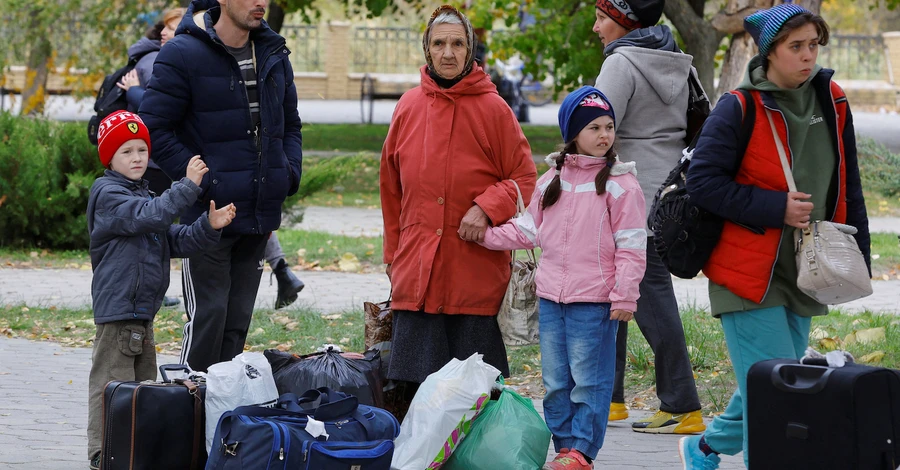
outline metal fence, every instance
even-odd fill
[[[817,62],[824,67],[835,69],[835,79],[852,80],[887,80],[888,76],[885,51],[882,36],[856,35],[831,35],[828,45],[821,48]]]
[[[412,74],[416,74],[418,70],[425,62],[424,54],[422,50],[422,32],[409,28],[383,27],[356,27],[353,31],[350,49],[352,58],[350,66],[350,72]]]
[[[288,46],[291,51],[290,61],[295,72],[320,72],[324,70],[324,65],[320,57],[320,52],[322,49],[318,26],[314,25],[284,25],[279,33],[285,37]]]

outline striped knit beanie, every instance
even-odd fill
[[[760,10],[748,16],[744,20],[744,29],[751,35],[758,47],[760,56],[765,57],[769,54],[772,43],[780,30],[787,21],[793,17],[805,13],[810,13],[809,11],[799,6],[792,3],[784,3],[765,10]]]

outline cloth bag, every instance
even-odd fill
[[[254,352],[244,352],[227,362],[222,362],[210,366],[206,375],[206,450],[210,451],[218,422],[223,413],[228,412],[242,406],[256,406],[269,407],[275,405],[279,397],[270,364],[262,353]]]
[[[500,375],[500,371],[482,360],[482,355],[475,353],[464,361],[454,358],[438,371],[428,376],[418,389],[400,429],[400,433],[395,442],[395,449],[391,466],[391,470],[435,470],[441,468],[470,430],[472,423],[489,400],[492,385]]]
[[[517,258],[517,251],[513,250],[512,256],[511,274],[507,289],[497,316],[498,323],[504,343],[509,346],[521,346],[539,343],[539,314],[535,280],[537,265],[536,257],[533,250],[527,250],[527,259],[521,260]],[[517,211],[516,216],[522,216],[526,211],[522,195],[515,180],[511,180],[516,188],[517,194]]]
[[[444,470],[490,470],[494,469],[515,470],[535,470],[541,468],[546,461],[551,434],[543,419],[535,409],[532,402],[518,394],[511,388],[499,384],[502,390],[499,399],[489,401],[482,412],[474,422],[468,435],[452,455]]]
[[[796,260],[798,272],[797,284],[801,291],[821,304],[830,305],[845,303],[865,297],[873,293],[869,272],[863,255],[853,235],[857,233],[857,228],[848,225],[826,221],[814,221],[805,229],[795,229]],[[771,112],[767,108],[766,113],[774,138],[788,186],[791,192],[797,191],[785,150],[776,130]]]

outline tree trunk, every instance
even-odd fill
[[[269,14],[268,12],[267,22],[270,28],[277,33],[280,33],[281,28],[282,28],[285,16],[285,12],[281,5],[276,2],[272,2],[269,7]]]
[[[30,47],[26,73],[26,79],[22,95],[22,106],[20,114],[30,116],[43,114],[46,96],[46,88],[53,55],[53,47],[46,34],[29,34],[34,39]],[[39,18],[40,10],[36,9],[31,12],[32,19],[29,30],[33,33],[40,31],[41,27]]]
[[[697,70],[701,83],[705,90],[713,90],[715,54],[723,35],[715,30],[710,22],[703,20],[702,16],[698,15],[695,10],[696,5],[692,5],[686,0],[670,0],[665,3],[664,10],[667,17],[673,23],[684,40],[686,45],[686,52],[694,56],[693,65]]]

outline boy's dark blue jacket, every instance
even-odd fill
[[[161,50],[154,63],[153,76],[140,107],[140,115],[149,129],[152,141],[151,159],[174,181],[184,177],[187,164],[193,155],[200,155],[210,169],[201,182],[201,198],[183,216],[183,222],[192,222],[207,208],[211,198],[220,207],[233,202],[238,215],[224,230],[224,234],[265,234],[280,226],[282,205],[287,196],[298,190],[301,174],[301,123],[297,108],[297,95],[285,40],[265,24],[249,34],[255,48],[261,123],[257,133],[252,122],[246,90],[237,61],[230,55],[213,27],[222,12],[216,0],[193,0],[174,36]]]
[[[211,247],[219,242],[221,233],[212,228],[205,212],[190,226],[172,224],[183,211],[194,203],[201,190],[187,178],[174,182],[171,188],[158,197],[151,197],[146,180],[134,181],[108,169],[91,187],[87,211],[91,261],[93,270],[92,291],[95,324],[132,319],[152,320],[160,307],[166,290],[169,286],[170,258],[187,256]]]

